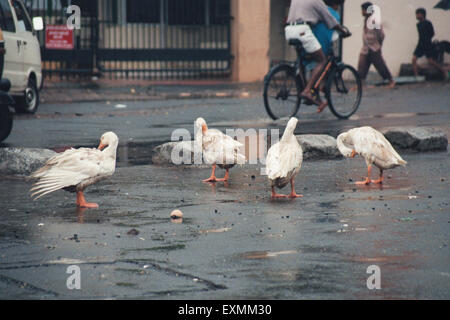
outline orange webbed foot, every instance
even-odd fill
[[[81,203],[76,205],[80,208],[99,208],[99,205],[95,203]]]
[[[366,180],[360,181],[355,182],[356,185],[367,185],[371,183],[371,180],[368,178],[364,179]]]
[[[218,181],[216,177],[214,176],[212,177],[211,177],[207,179],[202,180],[202,182],[213,182],[211,183]]]
[[[214,176],[212,176],[209,178],[201,181],[206,182],[227,182],[229,178],[229,176],[228,171],[225,176],[223,177],[225,178],[217,178]]]
[[[287,195],[285,195],[272,192],[274,193],[271,194],[271,198],[273,199],[286,198],[289,196]]]
[[[82,208],[98,208],[99,206],[98,204],[94,203],[87,203],[85,200],[84,196],[83,191],[77,191],[77,202],[76,200],[77,207]]]
[[[304,196],[300,194],[296,194],[295,192],[293,193],[291,193],[287,196],[290,198],[300,198]]]

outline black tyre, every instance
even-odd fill
[[[268,114],[274,120],[285,117],[291,117],[296,115],[300,106],[301,100],[299,94],[302,90],[300,82],[295,76],[295,71],[294,67],[287,65],[277,65],[266,75],[264,82],[264,92],[263,94],[265,107]]]
[[[9,135],[12,129],[13,121],[13,116],[11,112],[9,110],[8,106],[1,105],[0,108],[0,142],[1,142],[6,139]]]
[[[327,80],[325,93],[331,112],[337,117],[341,119],[347,119],[356,112],[360,104],[362,95],[362,84],[358,73],[352,66],[346,65],[340,65],[331,72]]]
[[[39,93],[36,82],[33,78],[29,78],[27,87],[25,90],[24,95],[17,99],[17,102],[16,111],[23,113],[28,113],[33,114],[37,111],[39,104]]]

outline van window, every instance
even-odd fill
[[[18,25],[19,31],[32,31],[32,27],[31,22],[26,14],[25,10],[21,3],[19,1],[15,1],[13,0],[12,2],[16,15],[18,21]]]
[[[3,31],[14,32],[16,31],[14,21],[11,10],[8,0],[0,0],[0,25]]]

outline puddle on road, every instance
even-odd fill
[[[152,152],[153,148],[162,143],[160,142],[150,142],[152,143],[144,142],[129,142],[125,144],[119,145],[117,153],[117,163],[118,167],[127,167],[139,165],[145,165],[152,164]]]
[[[270,251],[256,251],[248,252],[241,254],[241,258],[248,259],[264,259],[276,257],[283,255],[295,254],[299,252],[296,250],[285,250],[283,251],[272,252]]]
[[[169,251],[176,250],[185,249],[186,245],[184,244],[173,244],[175,245],[160,246],[145,248],[123,249],[125,250],[121,251],[124,253],[135,252],[157,251],[167,252]]]
[[[339,223],[339,219],[338,218],[339,214],[334,212],[325,212],[317,214],[313,221],[317,223]]]
[[[117,158],[116,162],[118,167],[128,167],[142,165],[147,165],[152,164],[152,152],[153,148],[168,141],[154,141],[152,142],[131,142],[123,143],[119,144],[117,151]],[[73,148],[78,148],[82,147],[89,148],[97,148],[97,145],[84,146],[66,146],[54,148],[50,149],[59,153],[63,152],[68,149]]]
[[[338,201],[331,201],[327,202],[319,202],[318,205],[320,208],[324,208],[333,209],[338,208]]]
[[[138,287],[138,284],[129,282],[118,282],[117,281],[116,286],[123,287],[135,288]]]
[[[216,229],[202,230],[198,231],[203,234],[204,233],[221,233],[230,231],[233,228],[225,227],[223,228]]]
[[[391,272],[398,271],[404,272],[406,270],[413,269],[415,264],[417,266],[417,261],[422,261],[423,258],[413,252],[404,252],[404,255],[383,255],[371,257],[363,256],[349,256],[345,258],[347,260],[351,262],[363,263],[368,264],[383,264],[383,267]]]

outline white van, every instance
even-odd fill
[[[39,104],[39,90],[42,86],[42,80],[40,45],[35,32],[43,29],[42,17],[33,19],[34,26],[25,7],[21,0],[0,0],[0,28],[2,29],[6,50],[3,77],[9,79],[11,83],[11,88],[10,93],[17,98],[15,107],[17,111],[29,113],[35,113]]]

